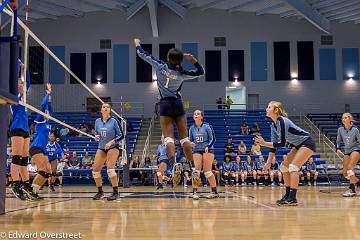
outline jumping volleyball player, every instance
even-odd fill
[[[350,184],[349,189],[346,193],[343,194],[344,197],[352,197],[357,195],[356,192],[355,187],[360,187],[359,179],[355,176],[354,169],[356,165],[360,158],[360,136],[359,129],[353,124],[354,120],[353,116],[349,113],[343,113],[342,118],[343,126],[338,128],[337,139],[337,152],[343,156],[343,174],[346,179],[350,180]],[[344,144],[344,154],[340,149]]]
[[[51,127],[48,123],[48,118],[46,118],[42,115],[38,114],[34,121],[36,125],[35,129],[36,133],[32,143],[30,147],[30,151],[29,152],[33,163],[37,166],[38,172],[33,181],[32,186],[35,193],[37,199],[42,199],[37,194],[40,188],[51,175],[51,168],[46,152],[46,147],[48,143],[48,139],[51,131]],[[52,89],[50,84],[47,84],[47,88],[46,92],[47,92],[41,103],[40,110],[51,116],[53,112],[51,104],[51,99],[50,95]]]
[[[295,146],[287,155],[287,160],[283,161],[280,167],[281,173],[282,171],[286,188],[286,192],[282,199],[278,200],[276,204],[281,205],[296,206],[298,202],[297,203],[296,195],[299,183],[299,171],[302,166],[315,151],[316,146],[309,133],[300,128],[287,118],[287,114],[281,102],[271,101],[266,110],[266,116],[270,118],[273,122],[271,126],[271,142],[267,142],[260,136],[256,136],[255,141],[261,145],[272,149],[269,153],[268,160],[263,169],[264,170],[269,170],[277,148],[285,147],[286,143],[287,142]]]
[[[119,199],[118,186],[118,178],[115,169],[116,162],[120,155],[119,143],[124,137],[123,131],[120,127],[118,122],[115,118],[111,116],[111,106],[107,103],[102,103],[101,111],[102,117],[95,120],[95,129],[96,133],[95,138],[99,142],[93,166],[93,177],[95,182],[98,189],[98,193],[93,197],[93,200],[99,200],[104,198],[104,193],[102,187],[102,179],[101,170],[106,160],[107,174],[113,188],[113,193],[106,199],[109,201],[113,201]]]
[[[169,50],[167,56],[167,62],[164,62],[155,58],[143,50],[138,39],[134,39],[137,55],[145,61],[152,65],[156,70],[157,80],[157,84],[160,96],[160,123],[163,134],[165,138],[164,142],[167,150],[167,154],[170,162],[174,162],[175,155],[174,130],[173,121],[176,124],[178,131],[181,146],[183,147],[185,156],[187,161],[193,161],[192,148],[188,137],[186,116],[180,92],[184,80],[194,79],[200,76],[204,75],[204,69],[191,54],[184,54],[179,50],[175,48]],[[196,71],[189,71],[182,68],[181,64],[184,59],[191,62],[196,67]],[[174,171],[173,179],[180,179],[181,169],[176,170],[178,171]]]
[[[16,197],[22,200],[26,200],[26,198],[32,199],[35,198],[34,194],[29,182],[29,174],[27,169],[29,152],[30,139],[29,134],[28,115],[27,111],[25,107],[19,104],[11,105],[12,119],[10,127],[10,132],[12,152],[12,160],[10,169],[13,182],[11,189]],[[18,66],[18,74],[26,74],[26,83],[27,91],[30,87],[30,75],[28,71],[24,71],[24,66],[19,59]],[[18,100],[21,101],[23,100],[23,93],[24,83],[22,78],[18,78]],[[23,182],[23,187],[21,186],[20,175]]]
[[[216,198],[220,196],[217,191],[216,180],[211,168],[214,160],[214,150],[215,136],[214,131],[211,125],[203,122],[203,112],[199,110],[195,110],[193,116],[195,123],[190,127],[189,132],[190,141],[192,142],[193,150],[193,154],[195,169],[192,175],[196,175],[195,177],[193,176],[193,196],[192,194],[193,199],[198,200],[199,198],[197,191],[200,184],[200,173],[203,167],[203,169],[206,177],[209,181],[211,189],[211,193],[205,197],[208,198]]]

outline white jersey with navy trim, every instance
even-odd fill
[[[200,151],[204,151],[207,146],[209,150],[213,150],[215,141],[215,134],[213,129],[211,125],[207,123],[202,123],[200,127],[198,129],[195,124],[192,125],[189,130],[189,140],[192,142],[196,144],[196,145],[193,149],[194,152]]]
[[[279,116],[276,122],[271,124],[271,141],[273,142],[274,148],[278,148],[285,147],[286,143],[287,142],[295,146],[299,146],[301,144],[310,137],[310,134],[296,125],[289,119],[285,117]]]
[[[180,66],[176,69],[171,69],[170,65],[154,57],[150,54],[143,50],[141,46],[137,46],[136,49],[137,55],[142,59],[150,64],[155,68],[157,79],[157,84],[159,92],[161,98],[172,97],[178,98],[181,97],[180,91],[184,80],[188,80],[197,78],[204,75],[204,69],[197,61],[194,65],[197,69],[194,71],[189,71],[184,69]]]
[[[360,151],[360,135],[358,127],[354,126],[353,126],[348,130],[346,130],[343,126],[338,128],[337,137],[337,142],[336,140],[337,145],[337,149],[340,149],[343,145],[345,154],[348,154],[354,151]]]

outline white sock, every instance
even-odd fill
[[[34,193],[38,193],[38,192],[40,188],[40,186],[36,184],[32,184],[32,186]]]

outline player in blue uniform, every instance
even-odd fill
[[[23,106],[19,104],[14,104],[10,107],[12,115],[12,120],[10,126],[10,132],[12,152],[11,174],[13,181],[12,187],[11,189],[16,197],[22,200],[31,199],[33,194],[32,189],[29,182],[29,174],[27,170],[29,151],[30,140],[29,133],[28,116],[27,109]],[[18,74],[22,76],[18,80],[18,100],[21,101],[23,100],[24,83],[22,77],[26,73],[26,83],[27,91],[30,87],[30,75],[28,71],[24,71],[24,65],[19,59],[18,66]],[[21,186],[20,175],[23,182],[23,186]]]
[[[197,78],[205,74],[203,68],[191,54],[184,54],[179,50],[174,48],[169,50],[166,63],[155,58],[141,48],[139,39],[134,39],[137,55],[142,59],[152,65],[156,69],[157,83],[160,96],[160,123],[164,139],[168,157],[172,162],[175,157],[174,123],[176,124],[181,146],[183,147],[185,156],[187,161],[193,161],[192,148],[188,136],[186,116],[180,92],[183,82],[186,80]],[[183,59],[191,62],[196,67],[196,71],[186,71],[181,65]],[[173,176],[175,181],[175,176]]]
[[[309,133],[295,125],[291,120],[287,118],[287,114],[281,102],[271,101],[266,110],[266,116],[270,118],[273,122],[271,126],[271,142],[266,142],[260,135],[256,136],[255,141],[261,145],[272,149],[269,153],[268,160],[264,167],[264,171],[269,169],[277,148],[285,147],[286,142],[295,146],[287,155],[287,160],[281,163],[280,169],[283,174],[283,176],[286,188],[286,192],[282,199],[277,201],[277,205],[283,205],[296,206],[297,202],[296,195],[299,183],[299,171],[302,166],[315,151],[316,150],[316,146]]]
[[[351,197],[356,196],[356,187],[360,187],[360,183],[358,178],[355,175],[354,169],[358,162],[360,158],[360,133],[358,128],[353,124],[354,120],[353,116],[349,113],[344,113],[342,117],[343,126],[338,129],[337,138],[337,151],[339,155],[343,156],[343,174],[350,182],[349,190],[342,195],[345,197]],[[342,146],[344,148],[344,152],[341,151]]]
[[[306,164],[306,173],[308,184],[309,185],[311,185],[311,177],[313,177],[313,185],[317,186],[317,180],[318,174],[317,167],[314,161],[313,157],[310,157],[307,163]]]
[[[270,177],[271,185],[273,186],[275,185],[274,180],[275,176],[277,176],[278,180],[278,181],[277,185],[281,185],[282,177],[281,171],[279,169],[279,165],[277,161],[275,155],[271,161],[270,170]],[[284,155],[285,157],[287,156],[285,155]]]
[[[264,158],[261,154],[258,158],[258,161],[256,163],[257,179],[258,184],[263,176],[265,185],[268,185],[269,171],[270,170],[264,170],[263,168],[265,164],[264,159]]]
[[[217,190],[216,181],[215,177],[212,171],[212,164],[214,160],[214,152],[215,134],[213,129],[211,125],[207,123],[203,122],[203,112],[199,110],[195,110],[193,116],[195,123],[189,128],[189,136],[191,143],[193,147],[193,154],[195,169],[192,174],[193,184],[193,199],[198,200],[200,196],[196,193],[201,181],[200,178],[200,173],[203,168],[205,176],[208,180],[211,188],[211,193],[205,197],[208,198],[214,198],[219,197]]]
[[[247,156],[247,160],[244,164],[244,169],[246,172],[246,179],[248,176],[252,176],[253,178],[252,186],[253,184],[254,186],[254,182],[257,183],[257,177],[256,164],[253,160],[250,155]]]
[[[229,183],[231,179],[231,173],[232,167],[231,156],[227,155],[228,156],[225,156],[223,163],[221,167],[222,174],[223,180],[225,181],[225,185],[226,187]]]
[[[37,166],[38,172],[33,181],[32,186],[35,193],[37,199],[42,199],[38,195],[39,190],[45,182],[51,175],[51,166],[48,159],[46,152],[46,148],[51,130],[51,126],[49,124],[49,119],[42,115],[38,114],[34,122],[36,124],[35,129],[36,132],[32,143],[31,143],[29,152],[33,163]],[[53,112],[51,104],[51,98],[50,96],[52,89],[50,84],[47,84],[47,89],[46,94],[42,101],[40,108],[41,111],[51,116]]]
[[[237,186],[239,186],[239,176],[240,176],[243,183],[245,182],[245,178],[243,172],[243,165],[242,165],[240,156],[236,156],[236,160],[232,165],[232,176],[235,180],[236,187]]]
[[[64,152],[61,146],[56,142],[56,138],[54,133],[51,133],[49,137],[49,141],[47,145],[46,146],[46,151],[51,167],[52,176],[51,177],[49,180],[49,187],[51,191],[55,191],[54,185],[57,175],[57,169],[58,161],[62,160],[62,159],[64,156]]]
[[[113,193],[106,199],[109,201],[113,201],[119,199],[118,186],[118,181],[117,174],[115,170],[116,161],[117,161],[120,155],[119,142],[125,137],[121,128],[118,122],[115,118],[111,116],[111,105],[108,103],[102,103],[101,111],[102,117],[95,120],[95,137],[98,142],[98,148],[96,153],[94,162],[93,167],[93,177],[95,182],[98,189],[98,193],[93,197],[93,200],[99,200],[104,198],[104,193],[102,187],[102,179],[101,170],[106,160],[107,174],[113,188]]]
[[[157,172],[158,183],[157,190],[162,189],[163,189],[163,181],[166,177],[166,173],[168,165],[172,165],[174,163],[169,162],[169,157],[168,159],[166,147],[164,144],[164,136],[162,136],[161,139],[162,144],[158,146],[157,151],[157,157],[159,162],[160,162],[158,171]]]

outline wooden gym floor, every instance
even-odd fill
[[[170,188],[160,192],[155,191],[154,187],[134,187],[126,189],[120,189],[122,197],[119,202],[93,201],[90,197],[94,195],[95,188],[87,186],[63,187],[62,193],[48,193],[46,188],[43,194],[46,198],[38,202],[23,202],[13,198],[11,194],[7,193],[6,206],[8,212],[0,217],[0,239],[2,234],[11,232],[28,233],[42,232],[51,233],[63,232],[70,233],[80,233],[83,239],[207,239],[287,239],[295,240],[314,239],[360,239],[360,197],[350,198],[340,197],[346,187],[301,187],[298,195],[299,207],[279,207],[273,204],[281,195],[283,188],[279,187],[257,187],[221,188],[221,198],[209,200],[201,197],[197,202],[188,197],[189,190],[179,187],[173,192]],[[106,191],[110,192],[112,188],[108,187]],[[208,189],[201,189],[204,193]]]

